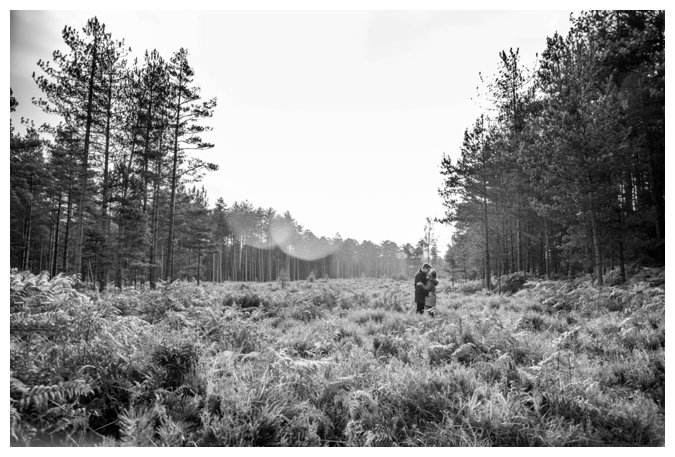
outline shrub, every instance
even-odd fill
[[[373,308],[381,308],[391,312],[403,312],[407,311],[409,299],[400,291],[396,290],[385,290],[384,293],[375,298],[372,304]]]
[[[493,310],[497,310],[500,309],[502,304],[503,304],[502,300],[492,299],[488,301],[488,305],[489,309]]]
[[[307,302],[301,304],[293,309],[290,315],[290,317],[299,321],[305,322],[309,322],[322,316],[323,312],[320,307],[311,302]]]
[[[278,441],[278,445],[285,446],[309,446],[314,447],[319,446],[323,443],[321,436],[325,436],[327,430],[330,425],[330,421],[326,415],[320,410],[306,401],[301,402],[303,403],[285,406],[281,413],[281,420]]]
[[[362,292],[354,294],[351,298],[351,303],[355,306],[363,307],[367,306],[370,302],[370,299],[366,293]]]
[[[513,294],[523,289],[525,284],[527,280],[523,272],[517,272],[505,277],[501,277],[501,283],[500,292],[504,292],[509,294]]]
[[[589,398],[584,393],[578,392],[565,394],[552,391],[542,393],[541,412],[552,417],[557,416],[574,423],[585,425],[586,429],[590,432],[591,443],[597,445],[623,446],[627,444],[648,446],[663,445],[663,440],[661,435],[662,425],[659,418],[655,411],[657,405],[640,397],[630,404],[623,401],[610,400],[603,397]]]
[[[453,355],[458,346],[453,344],[445,345],[435,344],[428,347],[427,352],[430,365],[440,365],[449,363],[453,361]]]
[[[612,286],[617,286],[621,284],[622,282],[619,269],[612,269],[605,273],[604,280],[605,285]]]
[[[477,357],[480,352],[478,348],[475,344],[471,343],[464,343],[455,350],[452,354],[452,358],[460,363],[469,364]]]
[[[339,326],[335,332],[333,338],[335,341],[343,344],[349,341],[351,341],[358,346],[361,346],[363,343],[363,339],[358,333],[357,329],[346,326]]]
[[[243,309],[246,309],[262,307],[267,307],[271,304],[267,299],[254,292],[248,291],[241,295],[226,295],[222,300],[222,304],[227,307],[231,306],[236,305]]]
[[[424,333],[423,335],[431,344],[446,345],[456,342],[456,335],[453,334],[452,327],[445,325],[441,323],[434,326]]]
[[[123,379],[128,361],[144,340],[147,323],[135,317],[120,317],[118,309],[102,300],[92,301],[88,296],[74,288],[78,278],[59,275],[50,279],[46,272],[36,276],[26,272],[20,273],[12,272],[10,289],[10,356],[10,371],[13,379],[10,391],[10,410],[16,413],[10,434],[15,443],[28,443],[35,436],[51,436],[49,443],[58,444],[69,441],[74,434],[83,431],[99,417],[105,416],[129,398],[126,388],[131,383]],[[97,392],[106,392],[105,398]]]
[[[395,357],[403,362],[408,363],[410,362],[408,351],[411,350],[410,343],[403,339],[402,337],[385,334],[386,335],[377,335],[373,340],[373,352],[376,358],[384,358]]]
[[[476,380],[472,372],[462,367],[450,365],[448,371],[443,374],[431,374],[418,378],[412,377],[404,381],[400,389],[400,397],[395,400],[401,404],[398,408],[401,419],[409,430],[414,429],[413,425],[422,426],[428,422],[440,423],[448,415],[456,415],[461,409],[461,399],[472,395],[477,386]]]
[[[665,269],[663,268],[633,267],[632,272],[635,272],[630,279],[629,282],[633,284],[637,284],[641,282],[646,282],[652,287],[660,287],[665,285]]]
[[[312,343],[306,338],[298,339],[291,342],[290,347],[294,353],[298,356],[303,358],[310,357],[314,357],[313,351],[314,347]]]
[[[529,314],[522,317],[518,320],[516,324],[516,328],[523,330],[537,331],[541,331],[545,329],[545,320],[541,316],[534,314]]]
[[[461,284],[457,287],[458,292],[466,295],[470,294],[474,294],[483,290],[484,284],[480,281],[468,281]]]
[[[338,300],[337,296],[332,290],[328,289],[322,289],[321,293],[313,297],[311,301],[312,301],[314,305],[322,307],[332,308],[337,305]]]
[[[369,310],[359,311],[353,314],[352,319],[357,323],[362,325],[367,323],[370,321],[377,323],[382,323],[385,319],[387,317],[387,313],[380,309],[375,310]]]
[[[222,325],[221,329],[222,335],[221,341],[223,348],[237,351],[243,354],[247,354],[260,349],[262,336],[260,327],[255,323],[249,321],[235,320]]]
[[[10,377],[10,415],[11,419],[10,438],[13,444],[28,445],[36,435],[64,435],[64,439],[80,431],[86,430],[89,416],[81,401],[82,397],[90,396],[94,391],[91,386],[83,379],[77,379],[70,381],[63,381],[53,385],[46,385],[28,386],[16,378]]]
[[[194,369],[199,358],[200,349],[198,345],[190,341],[170,341],[164,340],[154,350],[151,357],[151,361],[162,370],[162,387],[171,388],[176,388],[183,384],[185,377]]]
[[[538,304],[535,304],[528,306],[527,310],[532,311],[538,313],[543,313],[544,311],[544,310],[541,305]]]

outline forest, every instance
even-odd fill
[[[533,69],[522,64],[518,49],[500,52],[498,73],[480,78],[478,101],[486,109],[466,131],[458,153],[442,156],[439,194],[446,210],[442,218],[427,217],[419,242],[403,244],[316,236],[287,213],[218,197],[212,207],[199,179],[218,168],[204,159],[217,100],[203,97],[186,48],[167,57],[150,50],[138,60],[93,17],[81,31],[68,26],[62,32],[67,51],[54,51],[52,61],[39,61],[34,78],[43,95],[34,101],[59,123],[10,125],[9,426],[10,446],[188,447],[299,446],[318,447],[665,446],[665,108],[664,11],[597,11],[573,18],[570,34],[550,36]],[[417,313],[411,273],[429,259],[442,275],[433,309]],[[434,235],[438,223],[452,224],[456,230],[444,255],[439,254]],[[19,104],[10,87],[10,111]]]
[[[33,77],[44,97],[33,102],[60,121],[55,125],[36,126],[30,120],[22,119],[22,134],[11,124],[10,132],[10,265],[19,270],[73,273],[104,290],[111,281],[116,288],[147,283],[153,289],[159,280],[190,279],[213,281],[269,281],[284,278],[293,280],[311,277],[393,277],[407,274],[425,258],[438,261],[439,256],[433,235],[433,221],[427,220],[425,235],[415,244],[400,245],[388,240],[379,244],[351,239],[317,237],[286,212],[280,215],[272,208],[256,207],[247,201],[227,205],[222,197],[210,206],[206,191],[196,185],[204,174],[218,169],[196,155],[215,146],[204,140],[217,100],[203,98],[186,49],[180,49],[167,59],[156,51],[146,51],[142,59],[129,59],[131,49],[108,33],[104,25],[94,16],[81,31],[67,25],[62,32],[68,52],[54,51],[52,61],[39,61]],[[19,101],[14,98],[10,87],[10,111],[14,111]]]
[[[460,277],[481,278],[488,289],[492,286],[492,277],[517,272],[562,279],[591,274],[600,286],[607,275],[612,283],[625,282],[627,265],[663,265],[665,252],[665,44],[663,11],[592,11],[573,19],[570,34],[549,36],[534,68],[523,66],[517,50],[501,51],[499,72],[493,79],[485,78],[484,90],[478,95],[487,108],[465,132],[459,159],[453,161],[448,154],[442,159],[443,186],[440,190],[446,209],[445,222],[455,224],[456,229],[451,246],[444,258]]]
[[[591,273],[600,285],[607,274],[613,282],[626,281],[626,265],[663,265],[665,242],[665,44],[663,11],[596,11],[573,18],[569,35],[550,37],[532,69],[522,64],[517,48],[499,53],[499,73],[490,77],[481,75],[477,99],[485,111],[466,131],[458,160],[444,154],[440,165],[444,183],[439,191],[447,212],[440,220],[427,219],[423,236],[415,243],[375,242],[316,236],[290,215],[244,201],[227,204],[220,196],[212,206],[198,179],[218,167],[199,158],[198,153],[215,146],[204,140],[217,100],[203,98],[186,49],[180,49],[167,59],[154,50],[131,62],[125,42],[114,39],[96,17],[89,20],[82,33],[67,25],[62,33],[69,52],[54,51],[52,62],[39,61],[33,77],[44,97],[33,102],[60,120],[56,125],[35,126],[30,120],[22,120],[23,134],[10,127],[10,264],[21,270],[77,273],[103,290],[110,281],[117,287],[181,278],[214,281],[263,281],[317,277],[398,277],[408,275],[425,259],[444,268],[453,280],[481,278],[490,289],[494,278],[516,272],[556,278],[571,278]],[[433,234],[434,221],[454,225],[452,244],[440,255]],[[10,92],[10,111],[18,104]]]

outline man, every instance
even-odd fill
[[[427,294],[427,291],[424,286],[426,286],[428,281],[428,274],[431,269],[431,265],[425,263],[420,269],[415,276],[414,285],[415,283],[415,301],[417,309],[417,313],[422,314],[424,313],[425,303],[425,298]],[[421,283],[424,285],[417,285]]]

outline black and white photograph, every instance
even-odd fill
[[[544,7],[426,1],[298,2],[47,3],[10,1],[6,22],[9,26],[10,114],[6,242],[10,270],[8,447],[228,447],[421,447],[425,448],[532,447],[666,447],[666,248],[665,10],[637,5],[603,9],[560,3]]]

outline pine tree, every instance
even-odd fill
[[[439,191],[446,209],[446,214],[443,222],[448,223],[465,218],[462,214],[468,210],[473,214],[469,217],[480,221],[483,238],[483,277],[486,288],[491,289],[490,245],[489,240],[490,223],[488,207],[491,197],[494,168],[493,170],[494,151],[484,117],[482,115],[475,123],[471,131],[465,131],[460,159],[453,165],[451,159],[447,156],[443,157],[441,173],[444,177],[444,186]]]
[[[169,71],[170,77],[171,117],[171,126],[173,138],[173,145],[170,181],[170,193],[169,214],[165,279],[173,280],[174,235],[176,190],[181,176],[186,175],[197,175],[205,169],[216,170],[217,166],[213,164],[204,162],[198,159],[186,157],[185,152],[190,149],[195,150],[211,149],[213,145],[203,140],[200,135],[211,128],[200,124],[200,120],[211,117],[216,104],[216,98],[200,102],[199,87],[194,84],[194,72],[188,62],[188,51],[182,48],[171,57]],[[181,164],[186,166],[181,170]]]
[[[83,139],[80,161],[78,210],[74,258],[74,272],[83,274],[82,251],[84,243],[85,214],[90,203],[89,189],[91,172],[89,163],[96,119],[99,115],[97,103],[101,97],[104,61],[111,56],[110,50],[116,47],[109,33],[105,33],[105,26],[95,17],[89,20],[82,31],[83,36],[74,28],[65,26],[62,35],[69,52],[65,54],[58,50],[53,52],[53,63],[39,61],[38,65],[44,74],[39,76],[33,75],[37,85],[47,98],[33,101],[47,112],[59,115],[69,127],[76,130]]]

